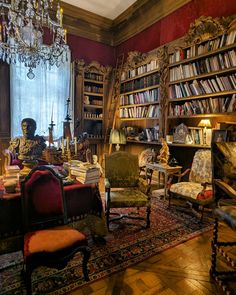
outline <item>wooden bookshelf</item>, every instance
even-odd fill
[[[163,73],[167,73],[167,62],[168,56],[165,48],[162,48],[146,54],[137,52],[130,52],[129,54],[121,75],[119,102],[119,127],[124,129],[126,131],[131,127],[139,128],[144,134],[144,140],[138,141],[139,144],[157,144],[160,136],[163,136],[163,132],[164,125],[162,121],[162,108],[163,102],[166,97],[166,93],[163,86]],[[128,144],[136,143],[137,142],[129,139]]]
[[[171,134],[181,122],[188,126],[196,127],[202,118],[210,120],[213,128],[215,127],[216,123],[226,121],[236,121],[236,37],[235,16],[229,17],[224,19],[220,18],[214,19],[210,17],[202,16],[191,25],[188,32],[177,47],[169,46],[168,50],[169,54],[169,63],[168,67],[169,71],[168,96],[168,110],[166,116],[166,134]],[[198,145],[190,144],[186,146],[201,147]],[[185,145],[174,144],[170,145],[180,147]]]
[[[77,125],[77,129],[75,128],[75,135],[76,133],[78,138],[83,132],[87,132],[90,143],[95,146],[92,148],[94,153],[98,153],[102,150],[100,146],[104,138],[104,125],[106,118],[106,113],[104,109],[106,102],[108,91],[111,68],[102,66],[97,62],[93,62],[89,64],[85,64],[84,60],[76,60],[75,63],[75,111],[74,115],[75,121],[75,126]]]

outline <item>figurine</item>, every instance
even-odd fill
[[[164,138],[162,138],[160,139],[162,146],[162,148],[160,150],[160,154],[161,155],[157,156],[157,159],[160,163],[167,164],[169,159],[169,148]]]

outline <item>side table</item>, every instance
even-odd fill
[[[146,177],[147,175],[147,169],[154,170],[158,171],[160,174],[160,172],[164,173],[164,199],[166,199],[167,195],[167,185],[168,177],[172,174],[176,173],[181,172],[182,166],[177,166],[173,167],[168,165],[169,164],[157,163],[147,163],[146,166]],[[159,188],[160,186],[160,176],[159,178]]]

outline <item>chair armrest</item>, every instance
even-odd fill
[[[209,182],[204,182],[206,183],[201,183],[202,187],[203,185],[203,190],[205,190],[207,186],[209,186],[213,184]]]
[[[151,186],[146,179],[140,178],[139,177],[138,183],[138,187],[140,190],[142,192],[147,195],[149,194],[151,187]]]
[[[221,189],[230,197],[236,199],[236,191],[229,185],[223,181],[221,180],[216,179],[215,181],[214,179],[215,184]]]
[[[105,178],[104,181],[105,188],[106,192],[108,189],[109,191],[111,187],[110,184],[109,179],[107,178]]]
[[[171,187],[170,186],[172,183],[173,178],[176,177],[178,178],[178,182],[180,182],[182,177],[183,177],[188,173],[190,173],[191,169],[187,168],[189,169],[187,169],[182,173],[175,173],[170,175],[168,179],[167,186],[167,187]]]

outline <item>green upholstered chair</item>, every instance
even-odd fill
[[[143,179],[139,177],[139,173],[138,156],[127,152],[119,151],[113,153],[110,155],[105,155],[105,181],[106,201],[105,206],[107,225],[109,230],[109,224],[110,222],[124,217],[129,218],[135,218],[142,219],[146,220],[146,228],[150,227],[150,218],[151,206],[149,193],[150,189],[150,185],[147,184],[147,180]],[[112,208],[129,208],[134,207],[138,208],[142,207],[146,207],[146,218],[139,216],[135,215],[120,215],[111,219],[110,218]]]
[[[178,182],[170,185],[168,193],[169,195],[169,207],[171,200],[175,195],[188,201],[191,205],[194,204],[201,208],[201,221],[203,217],[204,207],[214,202],[212,187],[212,171],[211,150],[205,149],[200,149],[202,150],[197,150],[194,156],[192,164],[191,169],[187,169],[186,171],[181,174],[175,174],[174,176],[178,177]],[[189,181],[181,181],[182,177],[187,174],[189,172]]]

